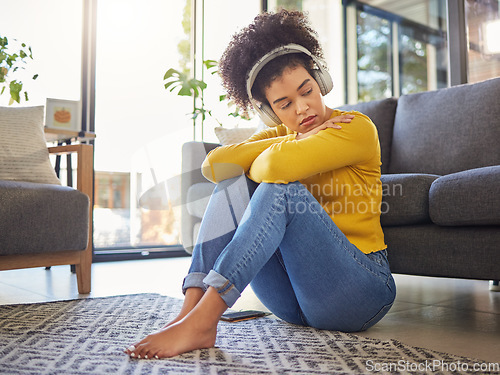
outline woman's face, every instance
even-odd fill
[[[282,75],[273,81],[269,87],[265,90],[265,95],[273,110],[287,128],[298,133],[305,133],[324,123],[330,117],[332,110],[325,106],[318,84],[315,80],[303,66],[298,66],[285,69]]]

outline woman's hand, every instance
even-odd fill
[[[295,140],[305,139],[311,135],[316,134],[320,131],[328,128],[341,129],[343,128],[337,123],[350,123],[355,116],[347,114],[345,115],[336,116],[326,121],[319,126],[305,133],[298,133]]]

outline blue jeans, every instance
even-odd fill
[[[258,184],[243,176],[222,181],[215,189],[203,218],[197,242],[193,251],[191,267],[183,283],[183,290],[192,287],[206,288],[213,286],[228,306],[232,306],[249,283],[260,301],[279,318],[291,323],[323,329],[351,332],[364,330],[375,324],[389,311],[395,298],[396,288],[389,267],[385,250],[365,254],[355,247],[338,228],[311,193],[299,182],[284,184],[263,183]]]

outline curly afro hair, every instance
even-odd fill
[[[267,53],[276,48],[291,43],[295,43],[303,46],[319,59],[323,59],[323,52],[317,38],[317,34],[311,27],[304,13],[297,11],[282,10],[276,13],[263,13],[257,16],[250,25],[234,35],[219,62],[219,73],[222,79],[222,83],[227,92],[228,97],[246,113],[251,106],[246,87],[246,79],[249,72],[256,62]],[[286,68],[302,65],[310,72],[314,68],[312,59],[304,54],[286,54],[278,57],[268,63],[259,73],[252,89],[252,94],[259,102],[267,102],[264,93],[266,88],[270,86],[273,80],[281,76]]]

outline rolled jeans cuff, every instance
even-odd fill
[[[194,273],[190,273],[184,278],[183,282],[182,289],[183,294],[185,294],[187,289],[189,288],[196,287],[200,288],[205,292],[208,286],[204,284],[203,280],[207,275],[206,273],[198,272],[192,272]]]
[[[239,290],[228,280],[223,276],[213,270],[211,270],[207,276],[202,280],[205,284],[214,288],[215,288],[228,307],[232,307],[241,294]]]

